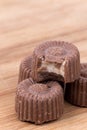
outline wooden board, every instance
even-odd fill
[[[0,3],[0,130],[34,130],[86,130],[87,128],[87,109],[85,108],[76,107],[67,103],[65,103],[64,109],[64,113],[61,119],[60,120],[49,123],[39,126],[34,125],[30,123],[20,122],[17,118],[14,107],[15,101],[15,91],[17,86],[18,76],[19,65],[21,60],[26,56],[30,55],[32,52],[35,46],[39,44],[41,42],[47,40],[63,40],[71,42],[77,46],[80,52],[81,56],[81,62],[87,62],[87,0],[36,0],[38,1],[32,0],[1,0]]]

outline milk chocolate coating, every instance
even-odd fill
[[[54,79],[60,81],[64,81],[65,83],[72,82],[79,78],[80,74],[80,55],[78,50],[77,47],[76,47],[72,44],[62,41],[48,41],[44,43],[43,43],[37,47],[36,48],[33,53],[32,68],[32,73],[31,71],[32,78],[38,82],[43,81],[49,79],[49,80]]]
[[[37,124],[43,124],[41,123],[52,121],[60,118],[63,113],[63,107],[64,103],[63,90],[62,88],[57,82],[51,81],[44,84],[40,83],[34,83],[34,81],[30,78],[25,80],[24,80],[18,85],[16,93],[16,106],[15,104],[17,114],[19,119],[22,121],[28,121]]]
[[[82,65],[81,63],[81,69],[80,78],[74,82],[66,85],[65,99],[72,104],[83,107],[87,107],[87,63],[83,63]]]
[[[19,76],[18,83],[22,82],[21,81],[30,77],[31,70],[32,60],[32,56],[29,56],[27,57],[21,62],[19,70]]]

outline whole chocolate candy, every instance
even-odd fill
[[[30,78],[25,80],[24,80],[20,83],[19,84],[17,88],[16,95],[16,102],[15,106],[18,117],[21,121],[27,121],[32,122],[36,124],[42,124],[42,123],[51,121],[59,119],[63,113],[64,103],[63,90],[62,88],[57,82],[53,81],[45,82],[44,84],[42,83],[34,83],[34,81]]]

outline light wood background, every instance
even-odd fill
[[[55,130],[87,130],[87,110],[86,108],[82,108],[76,107],[67,103],[65,103],[64,112],[64,114],[60,120],[49,123],[39,126],[34,125],[34,124],[22,122],[18,120],[14,109],[15,89],[16,91],[18,77],[18,73],[20,61],[26,56],[30,55],[32,52],[35,46],[39,44],[41,42],[47,40],[63,40],[71,42],[77,46],[80,52],[81,56],[81,62],[87,62],[87,0],[0,0],[0,130]]]

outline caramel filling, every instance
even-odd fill
[[[65,73],[64,69],[65,67],[65,63],[67,62],[63,61],[62,64],[58,64],[50,62],[44,61],[43,60],[41,66],[38,70],[38,72],[45,72],[45,71],[50,73],[54,73],[60,75],[64,77]]]

